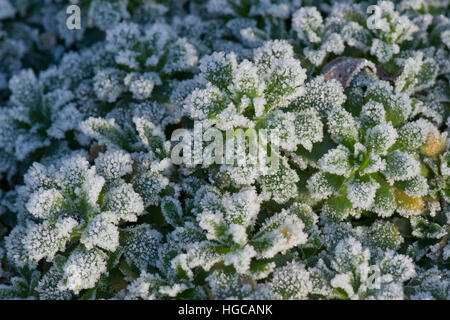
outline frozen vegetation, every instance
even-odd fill
[[[81,11],[81,29],[68,29],[67,0],[0,0],[0,299],[450,299],[450,4],[448,0],[357,1],[263,0],[71,0]],[[255,145],[256,154],[246,144],[241,152],[250,152],[245,161],[217,162],[217,150],[201,158],[196,147],[183,150],[183,157],[193,156],[193,161],[174,162],[173,153],[181,139],[198,136],[197,125],[212,133],[199,148],[208,150],[212,138],[230,138],[233,148],[242,131]],[[260,164],[261,154],[277,163],[275,170]],[[275,133],[277,139],[266,145],[259,132]]]

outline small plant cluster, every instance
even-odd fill
[[[0,0],[0,299],[450,299],[450,18],[449,0],[348,1],[276,0],[112,0],[69,0],[81,9],[81,29],[67,29],[67,2],[56,0]],[[225,154],[241,139],[255,142],[257,154],[246,143],[239,151],[251,160],[261,156],[278,163],[274,170],[251,161],[212,162],[219,153],[197,127],[215,130],[215,138],[226,138]],[[183,158],[192,155],[195,161],[175,162],[172,151],[186,142],[183,138],[201,136],[201,144],[183,148]],[[278,138],[267,145],[261,131],[275,133]],[[203,149],[211,151],[211,157],[196,162]]]

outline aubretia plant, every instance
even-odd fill
[[[219,0],[170,1],[98,0],[69,1],[80,8],[80,28],[68,29],[65,1],[0,1],[0,299],[450,299],[450,22],[449,1],[329,1]]]

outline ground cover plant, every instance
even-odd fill
[[[446,0],[355,1],[267,0],[0,0],[0,299],[449,299],[450,295],[450,2]]]

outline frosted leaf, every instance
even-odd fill
[[[380,157],[380,155],[372,153],[369,154],[368,164],[364,168],[360,169],[360,173],[361,175],[365,175],[385,170],[386,166],[386,161]]]
[[[54,138],[59,139],[63,139],[67,131],[74,129],[78,129],[78,125],[81,120],[82,122],[82,117],[81,113],[77,109],[75,103],[70,103],[59,110],[55,110],[52,116],[52,123],[50,127],[46,131],[47,135]]]
[[[352,286],[352,281],[351,277],[348,273],[346,274],[338,274],[330,281],[330,285],[334,288],[338,288],[344,291],[348,297],[352,297],[351,298],[355,296],[355,292]]]
[[[265,91],[265,97],[268,105],[274,108],[278,106],[286,106],[296,98],[304,94],[304,90],[300,87],[306,79],[306,74],[305,69],[302,68],[300,62],[296,59],[288,57],[290,58],[278,59],[271,62],[269,70],[265,70],[265,73],[263,77],[266,85]]]
[[[367,146],[377,153],[382,155],[386,154],[389,149],[395,142],[398,136],[397,132],[394,128],[390,122],[387,123],[379,124],[367,130],[365,139]]]
[[[344,273],[355,270],[360,264],[367,263],[370,258],[370,254],[369,250],[362,247],[361,243],[352,237],[348,237],[347,239],[339,241],[339,242],[336,246],[334,254],[334,258],[331,264],[336,271],[340,273]]]
[[[328,113],[332,110],[341,106],[345,102],[346,98],[341,84],[337,80],[324,81],[323,76],[317,76],[305,84],[305,93],[291,104],[295,109],[303,109],[312,108],[319,112],[322,116]]]
[[[446,230],[442,226],[437,223],[428,220],[422,216],[416,215],[410,215],[410,221],[412,228],[412,235],[420,239],[440,239],[447,234]],[[409,213],[405,209],[405,215]]]
[[[247,188],[249,189],[244,189],[239,192],[234,194],[230,197],[224,200],[224,207],[226,213],[224,217],[227,222],[231,224],[237,224],[241,225],[245,227],[253,225],[256,218],[259,212],[260,208],[261,199],[259,198],[255,188]]]
[[[358,126],[351,114],[345,110],[341,108],[336,108],[329,113],[327,120],[328,130],[330,133],[333,140],[338,143],[343,143],[352,144],[358,140]]]
[[[87,226],[81,235],[80,242],[89,250],[96,246],[103,249],[114,252],[119,245],[119,231],[117,227],[111,220],[115,222],[117,218],[114,213],[107,212],[103,212],[90,220]],[[108,217],[109,214],[112,217]]]
[[[104,178],[95,174],[95,167],[92,167],[89,173],[80,188],[75,188],[74,193],[79,200],[79,204],[86,210],[86,213],[89,213],[93,211],[97,211],[98,205],[98,201],[104,186],[105,182]]]
[[[161,84],[161,81],[158,75],[152,72],[140,74],[132,72],[125,76],[123,80],[123,84],[128,87],[129,91],[133,94],[133,98],[139,100],[149,99],[151,95],[155,86]],[[113,102],[112,100],[107,102]]]
[[[213,212],[220,211],[224,211],[222,201],[223,195],[219,189],[211,185],[205,185],[201,186],[197,191],[194,198],[195,205],[205,211],[209,211]]]
[[[277,294],[279,299],[306,299],[308,295],[312,289],[312,283],[309,276],[309,272],[305,269],[304,265],[294,262],[289,262],[286,266],[276,269],[274,273],[271,281],[268,287]]]
[[[216,116],[228,107],[229,102],[227,98],[218,88],[214,86],[208,85],[207,89],[200,89],[196,88],[192,93],[186,100],[185,109],[186,111],[192,118],[201,120]]]
[[[113,68],[107,68],[109,69],[104,69],[97,72],[94,78],[94,89],[97,96],[100,100],[111,103],[115,102],[125,89],[122,83],[122,81],[124,74],[118,70]]]
[[[409,19],[406,15],[400,15],[394,8],[394,3],[390,1],[380,1],[378,5],[380,13],[379,14],[378,21],[376,21],[377,27],[374,31],[378,34],[380,38],[387,42],[391,43],[395,42],[397,43],[401,43],[406,40],[411,40],[414,33],[418,31],[418,27],[413,23]]]
[[[368,46],[371,36],[370,32],[358,23],[351,21],[342,27],[341,35],[343,39],[349,46],[357,48],[365,52],[367,52],[369,48]]]
[[[162,286],[159,288],[159,292],[163,295],[174,298],[175,297],[179,294],[182,294],[185,290],[189,289],[189,286],[183,283],[177,283],[173,284]],[[204,296],[200,295],[198,296],[204,298],[202,297]]]
[[[321,169],[325,172],[344,176],[345,177],[349,177],[352,172],[353,167],[351,161],[351,156],[350,151],[345,147],[340,144],[337,148],[329,150],[326,154],[319,159],[318,164]]]
[[[170,99],[169,99],[172,104],[176,106],[182,106],[184,102],[184,101],[194,90],[202,85],[202,80],[197,77],[192,78],[194,79],[190,79],[179,81],[174,80],[173,83],[175,85],[171,93]]]
[[[417,176],[420,172],[420,163],[410,154],[396,150],[387,155],[386,160],[386,168],[382,173],[390,180],[399,181],[406,180],[412,177]]]
[[[246,245],[243,249],[234,250],[226,254],[223,261],[225,265],[233,265],[237,272],[243,274],[247,273],[250,267],[250,264],[253,257],[256,256],[256,252],[254,248],[250,245]]]
[[[309,232],[314,229],[315,229],[318,222],[318,217],[311,207],[307,204],[298,202],[294,202],[294,203],[289,209],[289,211],[293,214],[297,215],[302,221],[305,225],[304,230]]]
[[[98,174],[102,176],[109,181],[120,178],[132,172],[132,166],[133,162],[129,154],[119,150],[115,151],[108,151],[105,153],[100,153],[98,157],[95,160],[96,170]]]
[[[79,154],[71,157],[64,158],[59,165],[58,171],[55,174],[55,178],[57,185],[65,191],[73,192],[77,192],[76,188],[82,187],[85,181],[89,178],[98,178],[100,184],[104,183],[104,179],[101,177],[95,175],[95,167],[90,167],[89,163],[85,157]]]
[[[14,153],[18,161],[23,161],[33,152],[41,148],[49,147],[51,143],[49,139],[43,139],[43,136],[37,135],[21,134],[16,137],[15,151]]]
[[[327,199],[327,200],[324,204],[321,211],[321,217],[322,217],[328,220],[335,221],[341,221],[345,219],[350,215],[353,214],[353,207],[351,202],[346,197],[341,195],[337,196],[334,195]]]
[[[386,113],[386,121],[391,121],[394,127],[395,127],[403,123],[410,115],[412,111],[411,101],[409,97],[404,93],[400,93],[394,94],[392,86],[388,82],[384,81],[377,81],[370,84],[366,92],[366,101],[372,100],[376,102],[382,103],[385,109]]]
[[[450,256],[450,244],[447,244],[443,249],[442,253],[443,259],[443,260],[447,260]]]
[[[275,110],[275,112],[270,113],[265,119],[263,123],[264,128],[268,129],[270,133],[275,135],[278,139],[277,144],[282,148],[288,151],[295,151],[297,147],[295,119],[296,119],[294,114],[289,112],[284,112],[280,110]]]
[[[210,289],[210,295],[215,299],[257,299],[255,300],[273,299],[273,294],[268,289],[266,285],[256,282],[257,279],[251,274],[237,274],[228,270],[224,271],[219,269],[212,272],[206,279],[208,282]]]
[[[165,136],[161,127],[155,125],[151,122],[144,118],[138,117],[134,117],[133,119],[139,138],[141,142],[145,147],[153,152],[155,152],[159,155],[164,155],[166,151],[168,151],[164,144],[165,140]]]
[[[0,110],[0,145],[2,149],[6,152],[10,153],[14,153],[14,148],[15,140],[17,136],[17,132],[15,132],[16,126],[14,120],[10,115],[9,109],[1,107]]]
[[[40,79],[46,87],[60,88],[62,83],[66,84],[68,82],[72,84],[80,83],[81,82],[88,77],[92,77],[92,63],[89,58],[92,58],[92,51],[86,50],[87,51],[75,52],[72,51],[67,53],[63,56],[60,64],[57,69],[46,70],[44,74],[40,73]]]
[[[133,182],[134,189],[138,192],[143,201],[145,206],[156,205],[160,202],[160,194],[163,189],[169,184],[169,180],[160,173],[156,171],[146,171],[141,173]]]
[[[428,192],[428,185],[427,180],[424,176],[420,175],[419,175],[404,181],[399,181],[395,183],[396,186],[405,191],[406,194],[411,197],[420,197],[425,196]]]
[[[407,151],[414,151],[421,147],[425,142],[427,137],[430,133],[438,136],[438,131],[432,123],[427,120],[423,119],[419,119],[408,123],[398,129],[398,141],[397,143],[400,148]]]
[[[24,267],[27,265],[33,266],[37,264],[29,258],[29,253],[25,248],[22,239],[27,236],[27,232],[26,227],[22,225],[19,225],[12,229],[12,230],[9,234],[5,239],[6,258],[10,261],[19,267]]]
[[[205,211],[197,215],[197,220],[200,227],[206,231],[206,236],[208,240],[222,240],[226,242],[230,236],[236,240],[240,240],[247,237],[246,232],[242,233],[242,228],[234,227],[234,228],[226,226],[223,219],[223,215],[220,211],[216,212]]]
[[[327,52],[333,53],[337,55],[342,54],[345,48],[345,46],[342,38],[340,34],[334,33],[330,33],[327,37],[321,47],[322,48]]]
[[[231,224],[228,229],[228,233],[229,233],[231,237],[233,242],[240,245],[244,245],[246,244],[248,240],[248,236],[246,230],[246,229],[243,225],[235,224]]]
[[[9,88],[12,93],[11,99],[13,103],[23,107],[32,109],[40,106],[42,102],[41,100],[42,90],[41,86],[33,71],[31,69],[27,69],[20,72],[12,77],[9,82]]]
[[[163,215],[166,222],[173,226],[182,225],[183,220],[182,219],[183,214],[181,204],[178,199],[168,196],[165,197],[161,199],[161,211]]]
[[[16,15],[16,10],[13,6],[9,1],[10,0],[1,0],[0,3],[0,20],[1,20],[14,17],[15,13]]]
[[[122,220],[129,221],[136,221],[138,216],[142,214],[144,210],[144,204],[142,199],[139,194],[134,191],[132,185],[128,184],[123,184],[108,191],[105,197],[105,208],[118,214]]]
[[[121,147],[125,147],[127,142],[125,134],[121,129],[115,122],[115,119],[111,118],[112,119],[96,118],[91,117],[81,123],[80,124],[80,128],[83,133],[97,140],[100,144],[104,144]]]
[[[92,1],[89,7],[88,16],[89,19],[92,20],[99,29],[106,31],[112,26],[116,25],[120,22],[121,18],[128,18],[129,14],[126,9],[126,3],[120,1],[116,2],[96,1]]]
[[[216,118],[218,123],[216,124],[217,128],[224,131],[242,127],[245,128],[250,128],[254,127],[254,123],[246,117],[242,115],[238,114],[238,112],[236,108],[233,104],[229,104],[227,107],[218,114]],[[250,101],[244,97],[241,100],[241,105],[238,106],[242,113],[249,105]]]
[[[201,77],[216,87],[223,89],[227,88],[229,84],[231,84],[233,73],[237,66],[236,56],[234,53],[226,54],[223,52],[216,52],[211,55],[203,57],[200,61],[199,67],[201,72]]]
[[[66,244],[70,239],[70,234],[72,231],[78,224],[76,220],[70,217],[61,217],[54,225],[47,221],[37,224],[30,222],[27,226],[26,235],[22,240],[24,247],[27,252],[30,259],[37,262],[45,257],[49,262],[53,259],[56,253],[60,250],[64,251]]]
[[[307,239],[307,234],[303,232],[304,224],[297,215],[291,213],[287,210],[283,209],[282,211],[265,220],[260,229],[255,235],[250,242],[253,246],[258,254],[258,257],[263,258],[270,258],[274,256],[278,253],[283,253],[292,248],[300,245],[306,243]]]
[[[169,106],[166,104],[153,101],[146,101],[135,104],[132,104],[133,110],[132,114],[133,116],[133,121],[137,127],[136,119],[142,119],[149,123],[156,124],[155,127],[159,127],[163,129],[169,124],[173,124],[179,122],[182,115],[182,111],[180,108],[176,108]]]
[[[397,207],[394,196],[390,189],[388,185],[383,185],[376,190],[374,201],[372,206],[369,210],[376,212],[379,216],[384,217],[388,217],[392,215]]]
[[[322,17],[320,13],[316,7],[303,7],[294,13],[292,19],[292,27],[297,33],[298,37],[302,40],[314,43],[317,43],[321,41],[320,34],[323,27],[323,21]]]
[[[347,198],[353,203],[353,207],[366,209],[370,208],[374,200],[376,191],[379,186],[379,184],[371,178],[367,179],[359,178],[361,179],[354,178],[347,183]]]
[[[314,65],[318,67],[323,63],[327,55],[327,52],[323,49],[313,50],[308,47],[305,47],[303,51],[304,56]]]
[[[279,63],[280,61],[289,60],[294,57],[294,53],[292,45],[285,40],[272,40],[264,42],[263,46],[260,47],[254,50],[254,59],[255,63],[258,67],[260,75],[264,75],[268,70],[272,69],[274,63]]]
[[[115,61],[119,64],[123,64],[133,68],[137,66],[137,55],[139,54],[128,49],[131,48],[138,42],[140,37],[140,33],[138,25],[131,23],[121,22],[123,23],[118,24],[113,28],[107,30],[106,39],[106,49],[111,52],[116,53]]]
[[[404,241],[404,239],[400,233],[399,228],[394,224],[390,222],[386,221],[376,221],[370,228],[368,233],[369,243],[375,247],[381,248],[383,250],[389,249],[393,250],[397,250]]]
[[[383,273],[388,274],[392,276],[394,281],[404,282],[410,279],[416,275],[414,263],[410,257],[403,255],[394,253],[394,251],[389,250],[385,255],[384,259],[380,263],[380,271]]]
[[[53,189],[43,190],[37,191],[32,194],[29,199],[25,206],[30,213],[37,218],[41,218],[45,219],[54,218],[61,213],[65,208],[65,200],[62,194],[56,189],[52,188]]]
[[[261,169],[265,169],[254,165],[242,164],[244,165],[222,165],[220,169],[221,173],[223,173],[227,180],[231,181],[237,185],[245,185],[254,183],[256,179],[258,179],[261,175],[263,173]]]
[[[296,184],[299,180],[297,173],[292,169],[284,157],[279,159],[280,163],[277,171],[273,173],[271,173],[261,176],[259,180],[262,186],[262,193],[271,196],[273,200],[279,203],[284,203],[291,198],[295,197],[297,193],[297,188]]]
[[[338,188],[342,181],[338,178],[320,171],[310,177],[307,182],[307,188],[313,198],[319,200],[328,198],[329,196],[338,191]]]
[[[195,66],[198,60],[197,51],[194,46],[187,41],[186,38],[179,38],[170,46],[167,57],[167,61],[163,67],[162,71],[169,74],[182,71]]]
[[[155,274],[150,274],[145,271],[142,271],[139,277],[134,280],[128,285],[127,290],[127,294],[124,299],[131,300],[138,299],[151,300],[155,300],[160,298],[158,290],[165,282],[159,275]]]
[[[297,138],[299,142],[306,150],[311,151],[314,143],[321,142],[323,138],[323,125],[318,114],[315,110],[311,109],[305,109],[307,110],[302,110],[296,113],[296,116],[294,121],[295,129],[295,133]]]
[[[221,261],[224,255],[220,251],[220,246],[212,244],[208,241],[204,241],[202,242],[193,244],[189,249],[186,255],[186,259],[187,267],[191,269],[197,267],[202,267],[205,271],[209,271],[213,265]]]
[[[78,294],[80,290],[92,288],[96,285],[102,274],[106,272],[107,255],[102,251],[98,249],[90,250],[89,251],[81,248],[77,248],[72,253],[63,267],[64,276],[59,285],[60,290],[71,290],[75,293]]]
[[[409,217],[421,214],[425,206],[425,200],[421,197],[411,197],[403,191],[399,189],[394,190],[395,199],[397,206],[397,212],[401,215],[405,217]]]
[[[440,155],[441,163],[440,167],[441,173],[442,175],[446,176],[450,176],[450,152],[448,151]]]
[[[240,280],[238,275],[236,275],[231,272],[226,272],[222,270],[214,270],[206,279],[208,282],[211,292],[214,296],[214,298],[219,299],[233,297],[236,299],[241,298],[241,296],[249,293],[252,289],[252,284],[254,284],[254,280],[250,277],[248,283]]]
[[[188,221],[181,227],[176,227],[175,230],[170,233],[167,237],[169,241],[174,243],[181,248],[188,248],[193,243],[200,242],[206,240],[205,235],[203,231],[198,225]]]
[[[436,265],[426,270],[424,269],[419,269],[415,278],[410,282],[414,285],[411,286],[412,292],[410,299],[426,299],[430,300],[441,299],[443,300],[448,299],[449,280],[449,276],[448,271],[440,270]]]
[[[24,176],[24,181],[27,186],[28,190],[31,192],[39,190],[41,188],[49,189],[56,185],[53,178],[52,170],[48,170],[45,166],[35,161],[30,167],[27,172]]]
[[[372,45],[370,49],[370,53],[376,57],[379,61],[383,63],[387,62],[392,59],[392,57],[400,52],[400,47],[396,44],[388,44],[378,39],[374,39]]]
[[[232,82],[228,88],[232,90],[238,96],[245,96],[251,99],[261,96],[265,88],[264,82],[260,80],[258,73],[258,68],[251,62],[247,60],[243,60],[233,71]]]
[[[399,77],[396,79],[395,88],[396,92],[404,92],[408,94],[431,87],[434,83],[438,73],[438,67],[436,63],[433,59],[429,58],[424,59],[423,55],[420,51],[412,57],[405,59],[402,63],[404,66],[403,70]]]
[[[36,290],[39,295],[39,299],[44,300],[68,300],[72,298],[72,293],[68,290],[61,290],[57,287],[62,278],[64,274],[62,269],[62,265],[64,258],[56,257],[55,262],[40,280],[36,288]],[[61,263],[60,260],[63,260]]]
[[[152,229],[147,225],[138,225],[140,226],[131,227],[123,230],[121,234],[121,245],[125,259],[130,264],[132,263],[141,270],[146,270],[148,266],[156,266],[158,262],[158,250],[163,236],[157,231]]]

